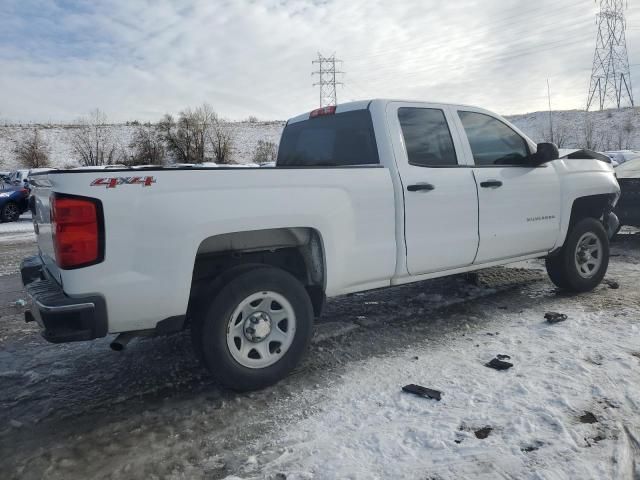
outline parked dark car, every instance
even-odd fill
[[[28,209],[29,197],[29,190],[23,187],[5,186],[5,188],[0,189],[0,221],[5,222],[10,222],[17,221],[22,213],[23,213]]]
[[[621,190],[621,196],[616,208],[615,212],[619,219],[621,225],[633,226],[640,228],[640,159],[636,159],[625,163],[616,168],[616,174]]]

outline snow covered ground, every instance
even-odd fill
[[[0,223],[0,244],[5,243],[21,242],[22,241],[35,240],[35,234],[31,214],[28,212],[22,215],[18,221],[12,222]]]
[[[108,351],[109,338],[88,343],[49,345],[39,338],[34,326],[20,322],[21,308],[11,306],[22,294],[14,274],[0,278],[0,470],[10,479],[161,478],[176,479],[325,479],[344,478],[473,479],[477,478],[574,479],[637,479],[640,456],[640,234],[628,234],[615,244],[608,281],[591,294],[569,296],[557,291],[544,276],[540,262],[527,263],[528,270],[481,272],[473,285],[463,276],[331,299],[317,327],[310,353],[293,375],[269,390],[242,395],[220,390],[197,364],[185,335],[136,340],[121,354]],[[402,393],[401,387],[412,382],[444,392],[440,402]],[[500,353],[511,356],[514,368],[500,373],[483,365]],[[568,321],[550,326],[542,317],[550,310],[568,314]]]
[[[569,305],[568,299],[558,299],[543,307],[569,312],[569,321],[551,327],[543,319],[543,309],[528,309],[514,317],[514,312],[491,311],[493,331],[485,339],[466,335],[443,342],[431,343],[389,356],[360,362],[324,390],[323,399],[308,418],[283,425],[257,448],[240,474],[228,478],[274,478],[278,472],[286,472],[286,478],[332,479],[339,478],[432,478],[436,479],[501,478],[635,479],[640,465],[640,325],[637,319],[637,304],[632,307],[621,306],[605,312],[583,305]],[[429,400],[404,393],[400,389],[401,385],[418,383],[443,391],[442,401]],[[497,354],[509,354],[516,367],[504,372],[492,371],[483,365]],[[480,438],[484,428],[489,437]]]

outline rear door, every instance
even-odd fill
[[[457,119],[468,157],[474,162],[474,173],[478,187],[480,246],[474,263],[484,263],[548,251],[554,247],[560,229],[560,187],[559,178],[552,164],[537,166],[526,165],[533,146],[517,131],[501,119],[478,109],[462,107],[457,109]]]
[[[478,217],[477,192],[472,170],[465,162],[461,142],[456,130],[449,128],[454,112],[448,105],[394,102],[387,105],[387,118],[397,165],[403,189],[405,210],[405,240],[408,273],[417,275],[463,267],[472,264],[478,248]]]

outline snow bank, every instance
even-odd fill
[[[33,239],[35,241],[35,234],[31,214],[28,212],[21,216],[19,220],[15,222],[0,223],[0,243],[5,243],[20,242]]]

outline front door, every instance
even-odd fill
[[[404,232],[408,274],[419,275],[471,265],[477,252],[478,242],[478,215],[477,192],[472,169],[458,160],[463,158],[459,136],[448,126],[454,111],[448,106],[429,104],[413,104],[396,102],[388,105],[387,118],[404,195]]]
[[[526,165],[532,147],[522,136],[503,121],[479,111],[466,110],[456,112],[468,140],[468,148],[475,165],[473,169],[478,188],[479,207],[480,243],[477,256],[474,263],[479,264],[548,251],[554,247],[560,228],[560,189],[559,178],[552,163],[536,166]]]

